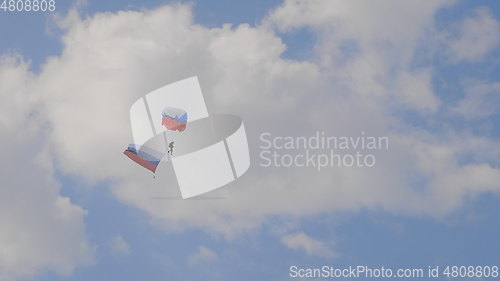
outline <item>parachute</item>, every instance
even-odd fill
[[[137,164],[153,172],[158,178],[157,184],[178,185],[183,199],[189,198],[200,195],[225,185],[235,180],[244,174],[250,168],[250,156],[248,148],[248,142],[243,121],[237,116],[226,114],[209,115],[197,77],[192,77],[161,87],[136,100],[130,108],[130,121],[134,145],[130,146],[124,153]]]
[[[131,144],[128,147],[123,153],[132,160],[143,167],[155,173],[158,165],[165,154],[173,155],[175,135],[170,133],[164,136],[170,140],[170,142],[166,143],[166,154],[149,147]],[[184,131],[186,128],[188,117],[187,112],[181,109],[172,107],[167,107],[161,112],[162,124],[168,131],[172,131],[176,133]]]
[[[169,130],[175,131],[176,130],[180,132],[184,131],[186,127],[187,121],[188,119],[187,112],[181,109],[172,107],[166,107],[162,112],[162,125],[166,127]]]
[[[164,155],[164,153],[159,152],[155,150],[145,146],[139,147],[134,144],[130,144],[124,152],[125,155],[138,164],[147,169],[155,173],[157,167]]]

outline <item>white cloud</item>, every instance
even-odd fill
[[[449,52],[451,59],[455,62],[474,62],[480,60],[493,50],[499,46],[500,42],[500,23],[493,17],[488,9],[484,7],[477,8],[471,16],[463,20],[461,24],[456,37],[449,40]]]
[[[188,258],[188,263],[191,265],[195,265],[208,262],[211,262],[218,259],[218,255],[212,250],[204,246],[200,246],[195,253],[191,254]]]
[[[321,241],[314,239],[303,232],[297,232],[299,233],[289,234],[282,237],[281,242],[286,246],[294,250],[302,250],[306,252],[306,254],[313,256],[319,256],[329,258],[333,258],[335,255],[331,248]]]
[[[427,2],[411,1],[402,2],[392,0],[372,2],[357,1],[317,0],[300,1],[288,0],[268,15],[265,24],[284,32],[291,32],[298,28],[308,28],[317,34],[318,39],[314,47],[316,51],[315,63],[328,68],[324,71],[333,74],[330,78],[350,90],[355,94],[371,100],[374,96],[387,102],[425,112],[436,112],[439,103],[434,94],[429,69],[411,67],[417,48],[427,44],[425,41],[433,29],[433,17],[437,11],[454,2],[449,0]],[[342,50],[346,45],[353,46],[353,51]]]
[[[2,162],[0,173],[2,180],[0,191],[0,279],[8,281],[31,277],[43,270],[49,269],[61,274],[70,274],[75,267],[89,264],[93,259],[93,249],[87,241],[84,224],[85,210],[71,203],[68,198],[60,196],[61,184],[54,179],[52,166],[45,153],[47,142],[47,123],[40,111],[41,104],[37,101],[33,75],[28,72],[28,65],[14,55],[0,57],[0,137],[2,141]]]
[[[449,110],[456,113],[468,120],[486,118],[494,114],[499,112],[500,106],[500,83],[492,83],[476,81],[471,81],[465,88],[465,97],[457,102],[458,103]]]
[[[110,242],[112,253],[116,256],[120,256],[122,257],[129,256],[131,253],[130,245],[127,242],[121,235],[120,235],[113,237]]]
[[[416,73],[403,72],[396,78],[395,95],[400,96],[401,104],[410,106],[425,112],[434,112],[438,109],[439,101],[433,93],[430,70],[422,70]]]
[[[443,141],[434,140],[433,143],[418,141],[415,136],[406,136],[398,141],[412,147],[409,155],[405,154],[402,155],[414,160],[413,170],[416,174],[416,181],[412,187],[430,195],[422,198],[421,206],[413,206],[412,202],[402,200],[401,204],[410,204],[407,209],[429,208],[428,214],[436,216],[444,216],[461,205],[464,199],[473,197],[484,192],[498,192],[500,172],[494,165],[500,155],[500,148],[495,140],[476,137],[465,137],[459,133]],[[467,157],[472,158],[468,164],[459,163]],[[426,134],[421,131],[414,134]],[[427,133],[426,137],[430,137]]]

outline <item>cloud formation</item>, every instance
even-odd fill
[[[191,265],[195,265],[206,262],[210,262],[215,260],[218,259],[218,255],[212,250],[204,246],[200,246],[195,253],[191,254],[188,258],[188,263]]]
[[[303,232],[297,232],[299,233],[289,234],[284,236],[281,240],[282,243],[289,248],[295,250],[303,250],[307,255],[318,256],[327,258],[331,258],[335,256],[335,255],[332,249],[326,245],[321,241],[315,239],[307,235]]]
[[[484,7],[481,7],[474,10],[474,13],[462,21],[455,37],[450,38],[449,43],[449,55],[454,62],[476,62],[482,59],[490,52],[498,48],[500,41],[500,22],[494,18],[488,9]]]
[[[455,113],[468,120],[475,120],[488,118],[498,113],[500,106],[500,83],[496,82],[492,83],[480,81],[469,81],[465,87],[465,97],[457,102],[450,110]]]
[[[132,253],[130,246],[124,238],[120,235],[113,237],[110,242],[112,253],[116,256],[123,257],[128,256]]]
[[[75,267],[88,264],[93,261],[93,246],[87,241],[84,222],[86,211],[60,195],[61,184],[55,179],[50,157],[45,152],[47,141],[47,125],[39,110],[41,105],[38,99],[33,75],[29,73],[27,64],[19,56],[2,56],[0,60],[0,133],[3,146],[2,155],[0,199],[1,210],[0,217],[0,279],[7,281],[30,277],[48,268],[62,274],[69,274]]]

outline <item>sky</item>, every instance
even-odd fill
[[[56,13],[0,12],[0,134],[4,150],[0,173],[0,281],[112,280],[291,280],[290,267],[314,268],[329,265],[341,268],[364,265],[374,268],[418,268],[479,265],[500,266],[500,206],[500,47],[500,4],[493,1],[379,1],[375,2],[315,0],[257,1],[57,1]],[[245,122],[252,164],[246,174],[203,200],[180,200],[176,185],[159,185],[148,171],[139,168],[121,153],[132,140],[128,111],[133,102],[156,88],[197,75],[210,112],[238,114]],[[319,171],[313,167],[262,167],[260,134],[282,137],[312,136],[318,131],[330,136],[387,136],[390,148],[374,152],[378,163],[373,167],[327,167]]]

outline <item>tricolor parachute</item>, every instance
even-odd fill
[[[147,169],[155,173],[157,167],[161,160],[165,155],[165,153],[160,152],[146,146],[142,146],[134,144],[130,144],[124,152],[125,155],[138,164]],[[161,117],[162,117],[161,124],[169,131],[176,131],[181,132],[186,129],[188,118],[187,112],[181,109],[172,107],[167,107],[162,110]],[[166,146],[167,154],[172,155],[174,147],[174,135],[169,135],[170,142]]]
[[[174,131],[176,130],[180,132],[185,130],[188,117],[187,112],[181,109],[172,107],[168,107],[163,110],[162,115],[162,125],[166,127],[168,130],[172,130]]]
[[[157,151],[148,147],[144,146],[139,147],[134,144],[130,144],[124,152],[125,155],[138,164],[147,169],[155,173],[158,165],[165,154]]]

